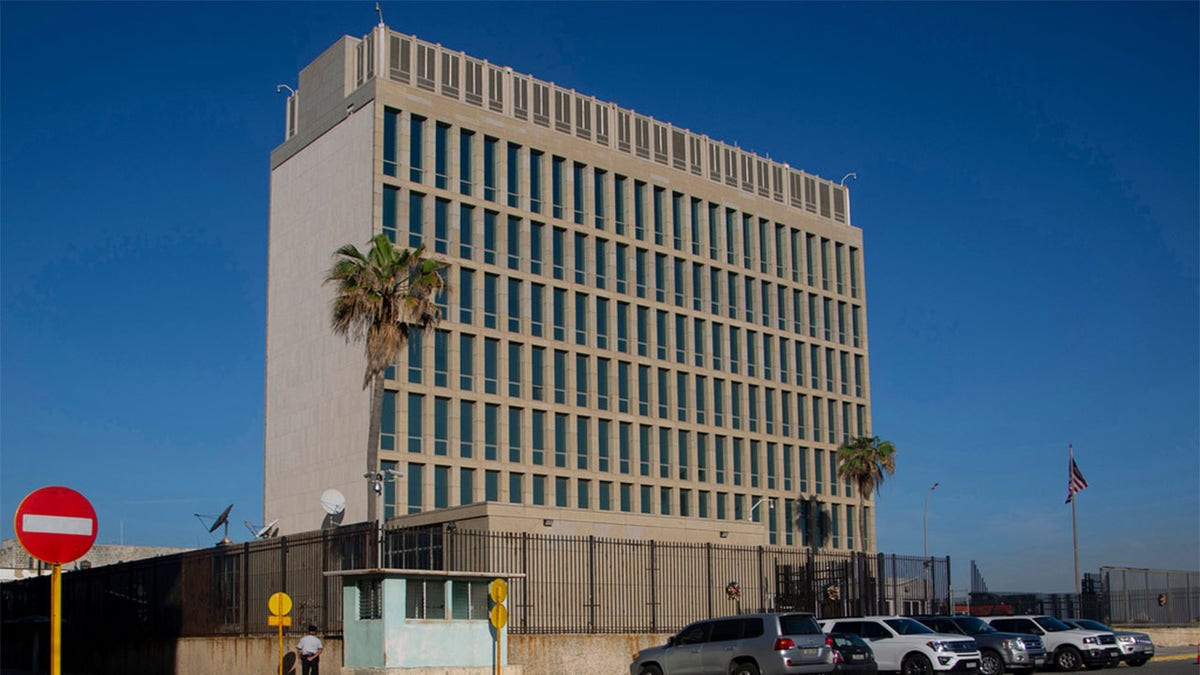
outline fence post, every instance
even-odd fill
[[[650,578],[650,624],[651,632],[656,632],[657,626],[657,595],[656,554],[656,542],[652,538],[649,543],[650,557],[650,564],[649,568]]]
[[[707,618],[714,618],[713,607],[713,579],[712,556],[712,542],[705,542],[706,558],[706,588],[705,586],[707,601]]]
[[[595,571],[595,535],[588,535],[588,596],[589,618],[589,627],[592,632],[595,632],[596,622]]]
[[[249,542],[243,542],[242,569],[242,596],[243,636],[248,636],[249,632],[249,564],[250,546]]]
[[[280,592],[287,592],[287,537],[285,536],[280,538]]]
[[[757,556],[758,576],[760,588],[760,602],[758,612],[766,611],[766,581],[764,575],[764,547],[760,544],[757,548]]]

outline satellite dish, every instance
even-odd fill
[[[279,532],[278,523],[278,518],[268,524],[260,527],[251,521],[245,519],[244,525],[252,536],[256,539],[267,539],[277,536]]]
[[[326,529],[339,526],[345,516],[345,496],[337,489],[330,488],[323,492],[320,499],[321,505],[326,514],[322,522],[321,528]]]
[[[278,519],[277,519],[263,526],[255,535],[257,539],[264,539],[272,537],[278,534]]]
[[[320,500],[323,510],[328,514],[332,516],[343,512],[345,508],[345,496],[337,489],[330,488],[324,491],[321,496]]]
[[[229,519],[229,515],[234,504],[229,504],[222,512],[208,527],[208,532],[213,533],[224,524],[224,535],[219,544],[231,544],[232,542],[228,535]],[[197,513],[196,516],[203,523],[204,515]]]

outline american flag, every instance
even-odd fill
[[[1077,493],[1088,487],[1088,483],[1080,471],[1072,458],[1070,458],[1070,465],[1068,491],[1068,496],[1065,503],[1071,503],[1076,493]]]

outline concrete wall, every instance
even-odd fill
[[[369,105],[342,120],[309,145],[306,152],[293,156],[272,171],[268,278],[265,459],[264,474],[264,523],[277,519],[283,534],[320,529],[324,515],[318,498],[326,488],[338,488],[346,497],[345,523],[367,520],[367,484],[361,476],[366,469],[370,392],[361,388],[365,362],[360,345],[336,336],[329,327],[329,311],[334,289],[323,283],[336,249],[347,243],[363,248],[373,234],[373,206],[374,106]]]

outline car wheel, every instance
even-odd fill
[[[920,654],[913,654],[905,659],[902,664],[902,675],[931,675],[933,671],[932,665],[928,658]]]
[[[1127,661],[1127,665],[1133,667],[1139,667],[1147,663],[1149,659],[1144,657],[1139,657]]]
[[[663,675],[662,671],[660,667],[656,665],[643,665],[639,670],[639,675]]]
[[[730,672],[730,675],[760,675],[760,672],[756,665],[752,663],[739,663],[734,666]]]
[[[1056,666],[1061,670],[1065,672],[1073,672],[1080,668],[1082,660],[1079,652],[1076,648],[1069,646],[1064,646],[1056,652],[1054,661]]]
[[[1003,660],[997,652],[986,650],[981,651],[980,672],[984,675],[1002,675],[1005,669],[1005,665]]]

